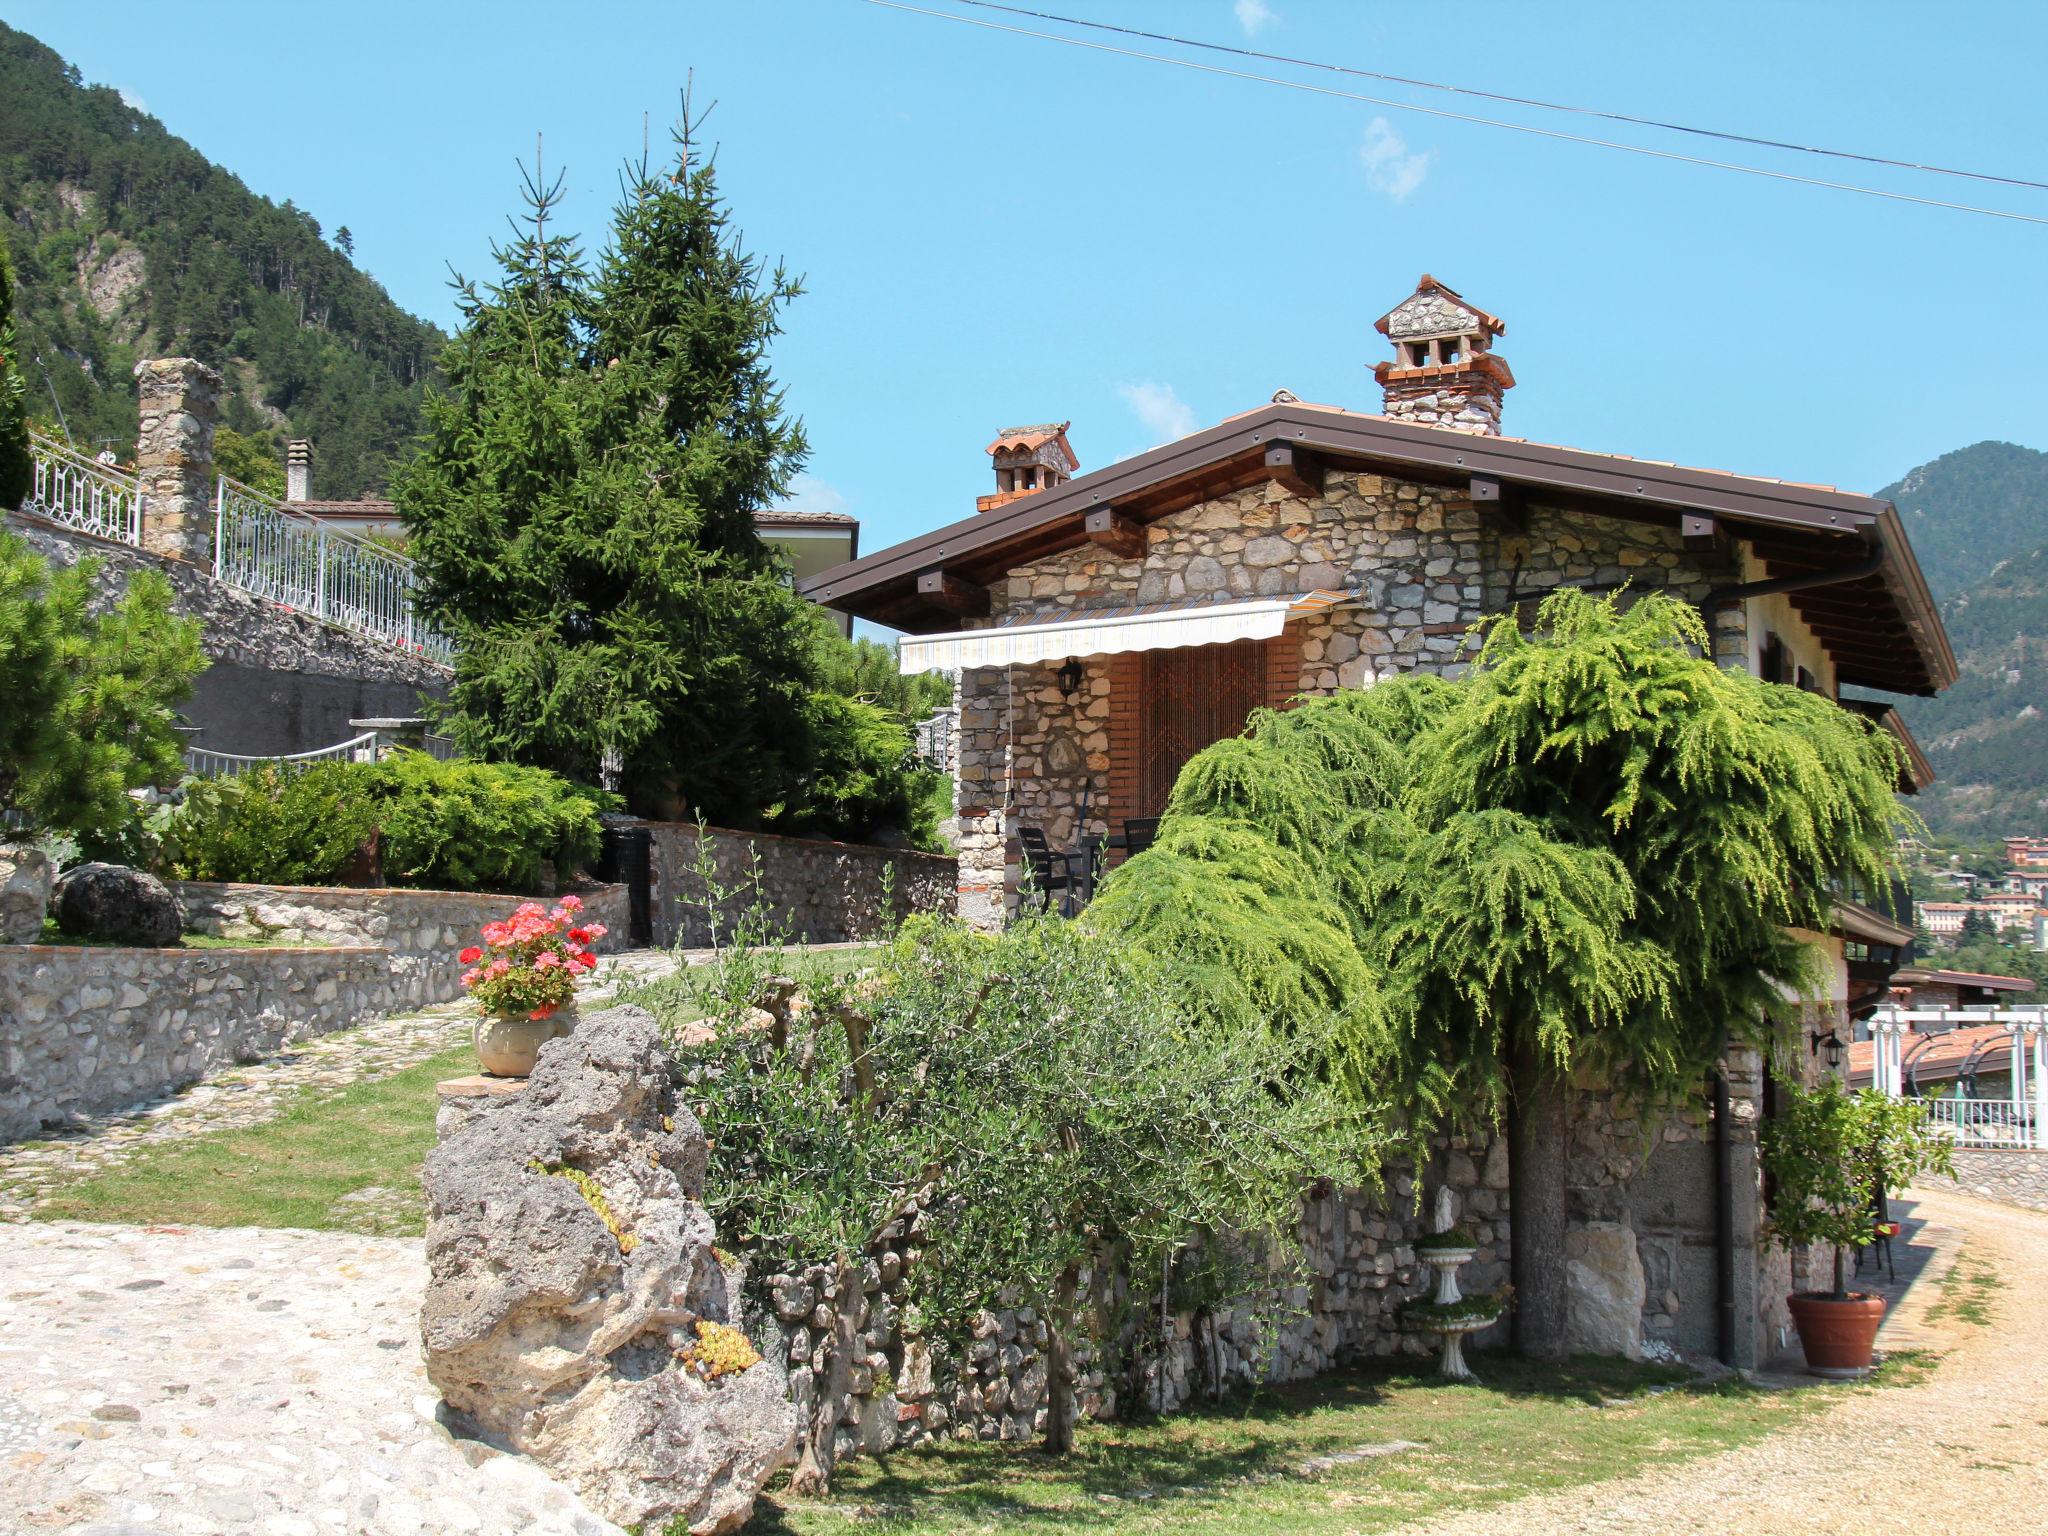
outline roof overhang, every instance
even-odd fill
[[[1881,568],[1854,581],[1806,588],[1788,597],[1829,649],[1843,683],[1914,694],[1931,694],[1955,679],[1955,659],[1895,508],[1885,501],[1842,491],[1429,427],[1288,400],[1266,405],[1201,432],[820,573],[799,584],[805,596],[875,622],[919,634],[955,628],[961,609],[942,600],[947,587],[918,580],[941,571],[951,584],[987,587],[1021,564],[1088,542],[1090,514],[1140,526],[1231,491],[1328,467],[1388,471],[1416,480],[1470,490],[1474,476],[1513,486],[1538,503],[1672,527],[1691,517],[1748,544],[1773,576],[1823,572],[1885,554]]]

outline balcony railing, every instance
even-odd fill
[[[131,545],[140,546],[144,497],[135,478],[92,460],[31,427],[28,438],[33,469],[32,489],[22,508],[87,534]]]
[[[215,512],[215,575],[224,582],[348,630],[445,663],[453,660],[453,644],[417,617],[415,574],[410,560],[370,542],[336,530],[225,476],[219,478]]]

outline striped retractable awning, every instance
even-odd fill
[[[1029,664],[1089,656],[1181,648],[1279,636],[1287,620],[1328,609],[1353,599],[1342,591],[1314,590],[1289,596],[1188,605],[1136,605],[1087,611],[1080,617],[1048,623],[1000,624],[990,628],[927,636],[905,636],[899,643],[899,668],[902,673]]]

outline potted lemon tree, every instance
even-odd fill
[[[1830,1076],[1814,1089],[1791,1088],[1780,1112],[1760,1127],[1762,1164],[1775,1185],[1769,1218],[1770,1237],[1785,1248],[1824,1243],[1834,1248],[1834,1290],[1796,1293],[1788,1301],[1809,1368],[1819,1375],[1853,1377],[1868,1369],[1886,1305],[1883,1296],[1848,1290],[1845,1260],[1849,1252],[1871,1244],[1878,1235],[1877,1194],[1896,1194],[1924,1172],[1951,1172],[1949,1142],[1927,1133],[1925,1111],[1915,1100],[1890,1098],[1874,1091],[1847,1092]]]

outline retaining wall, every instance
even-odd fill
[[[31,1137],[76,1115],[114,1110],[152,1098],[236,1062],[256,1060],[297,1039],[339,1029],[390,1010],[388,958],[383,950],[368,946],[203,950],[0,945],[0,1141]]]
[[[958,864],[950,857],[920,852],[706,827],[717,884],[728,893],[718,912],[722,940],[756,900],[788,928],[790,938],[814,944],[884,938],[902,918],[916,912],[954,912]],[[705,882],[699,875],[699,828],[693,823],[645,822],[652,835],[652,920],[656,944],[702,947],[714,941]]]
[[[2048,1212],[2048,1149],[1958,1148],[1953,1151],[1954,1184],[1964,1192],[1984,1199]]]
[[[453,1000],[461,994],[456,951],[478,941],[478,930],[487,922],[506,918],[527,897],[390,888],[368,889],[174,881],[188,930],[225,938],[261,938],[272,941],[375,946],[387,955],[389,1011]],[[628,944],[628,893],[624,886],[605,886],[582,893],[586,917],[610,930],[596,947],[600,953],[619,950]]]

